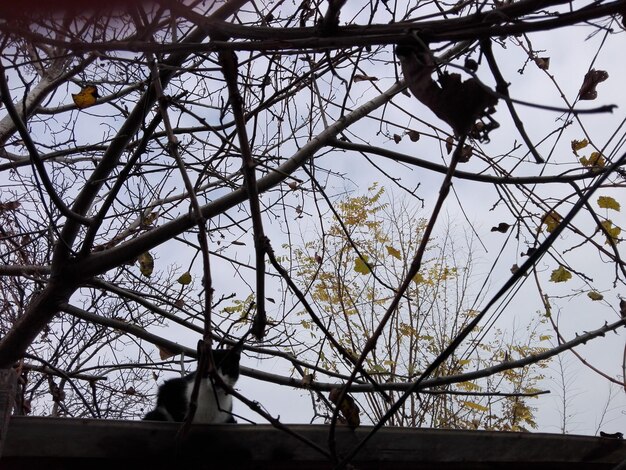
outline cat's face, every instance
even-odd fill
[[[239,374],[239,368],[240,354],[239,350],[233,349],[216,349],[212,351],[214,362],[218,372],[227,383],[232,386],[238,380]]]

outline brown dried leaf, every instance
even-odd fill
[[[401,140],[402,138],[400,135],[396,134],[394,134],[393,137],[393,139],[397,145]]]
[[[170,351],[164,347],[157,345],[157,347],[159,351],[159,355],[161,360],[165,360],[176,355],[177,354]]]
[[[492,91],[488,89],[473,77],[462,82],[460,75],[455,73],[444,73],[440,75],[438,84],[431,78],[436,66],[433,60],[431,51],[409,46],[396,46],[396,53],[400,61],[403,75],[411,92],[416,98],[430,109],[441,119],[450,125],[457,135],[463,135],[468,133],[475,122],[481,117],[494,112],[498,99]]]
[[[577,154],[577,151],[582,149],[586,147],[589,143],[590,142],[586,139],[582,139],[584,140],[572,140],[571,143],[571,147],[574,154]]]
[[[539,58],[541,57],[536,57],[534,60],[537,67],[543,70],[547,70],[549,69],[550,61],[550,57],[545,57]]]
[[[453,136],[449,136],[446,140],[446,150],[448,154],[450,154],[453,148],[454,139]]]
[[[524,256],[531,256],[535,253],[536,249],[535,247],[529,247],[526,253],[522,253],[519,255]]]
[[[414,130],[409,130],[407,133],[407,134],[412,142],[417,142],[420,138],[420,133]]]
[[[502,222],[497,225],[499,226],[492,227],[491,230],[492,232],[496,231],[502,233],[506,233],[509,228],[510,228],[510,224],[503,222]]]
[[[329,398],[334,404],[338,406],[341,414],[351,428],[357,428],[360,424],[360,410],[358,406],[350,395],[346,393],[340,405],[337,402],[341,394],[342,389],[332,389],[329,394]]]
[[[605,71],[592,69],[588,72],[587,72],[584,78],[583,83],[579,91],[579,100],[593,100],[597,98],[597,94],[596,87],[599,83],[606,80],[610,75]]]

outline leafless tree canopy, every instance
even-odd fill
[[[416,400],[416,393],[463,393],[472,413],[482,406],[467,400],[471,381],[488,380],[490,393],[533,394],[532,388],[500,390],[502,374],[518,371],[587,342],[602,344],[611,360],[598,365],[579,357],[611,381],[624,385],[622,349],[603,336],[624,326],[626,268],[621,257],[624,219],[619,210],[626,158],[623,110],[625,1],[475,0],[460,1],[420,0],[189,1],[163,0],[87,8],[83,2],[61,2],[63,8],[6,9],[1,20],[0,241],[2,306],[0,364],[21,367],[24,393],[22,407],[69,416],[136,417],[151,399],[157,372],[177,368],[181,352],[190,361],[218,342],[232,344],[246,334],[246,355],[285,364],[283,376],[267,372],[261,360],[243,374],[320,394],[315,409],[334,426],[338,419],[351,422],[350,396],[370,391],[369,418],[375,423],[452,425],[461,421],[403,420],[409,398],[414,419],[421,406],[448,406],[442,402]],[[552,328],[551,342],[538,346],[539,334],[529,333],[525,347],[512,340],[493,344],[494,323],[531,299],[536,319]],[[429,354],[403,355],[402,331]],[[598,313],[577,319],[560,311],[582,304]],[[245,389],[238,398],[278,425]],[[468,239],[461,245],[440,239],[443,227]],[[374,183],[387,189],[386,194],[356,200]],[[374,214],[384,225],[367,225]],[[366,212],[379,203],[383,213]]]

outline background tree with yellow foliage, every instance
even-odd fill
[[[334,217],[319,237],[291,249],[297,281],[308,291],[319,316],[325,319],[328,330],[351,355],[355,356],[380,320],[394,288],[406,275],[406,260],[414,256],[428,220],[419,217],[419,211],[403,202],[391,201],[375,184],[365,195],[347,198],[336,203]],[[542,392],[538,387],[546,364],[542,361],[519,369],[507,370],[497,379],[470,380],[466,374],[495,362],[501,362],[545,351],[548,345],[543,320],[538,319],[523,328],[518,337],[505,337],[500,330],[484,334],[478,328],[471,346],[457,353],[433,373],[434,384],[409,397],[402,408],[391,417],[390,424],[423,427],[504,430],[529,430],[535,428],[533,398]],[[449,226],[438,237],[432,237],[421,271],[416,275],[397,308],[392,327],[381,338],[364,365],[377,384],[406,383],[416,380],[420,373],[475,316],[472,285],[476,279],[473,241]],[[389,408],[389,402],[381,392],[373,391],[355,399],[369,421],[377,422]],[[344,374],[345,368],[331,347],[324,347],[324,336],[316,338],[322,347],[318,363],[327,369]],[[301,311],[301,326],[310,331],[316,330],[306,311]],[[387,390],[392,402],[398,390]],[[322,405],[318,413],[325,413]]]

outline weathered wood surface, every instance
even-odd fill
[[[40,418],[15,416],[11,418],[10,430],[0,465],[1,470],[44,468],[48,470],[61,469],[154,470],[163,468],[216,469],[329,469],[333,466],[318,452],[294,438],[267,425],[203,425],[193,427],[185,442],[177,447],[174,439],[179,425],[171,423],[77,419]],[[626,459],[626,441],[598,437],[529,433],[506,433],[399,428],[388,427],[379,431],[360,452],[353,464],[358,469],[472,470],[476,469],[591,470],[610,469]],[[327,447],[328,427],[319,425],[293,425],[292,429],[323,447]],[[337,432],[337,447],[341,452],[351,449],[371,428],[363,427],[354,431],[344,428]]]

